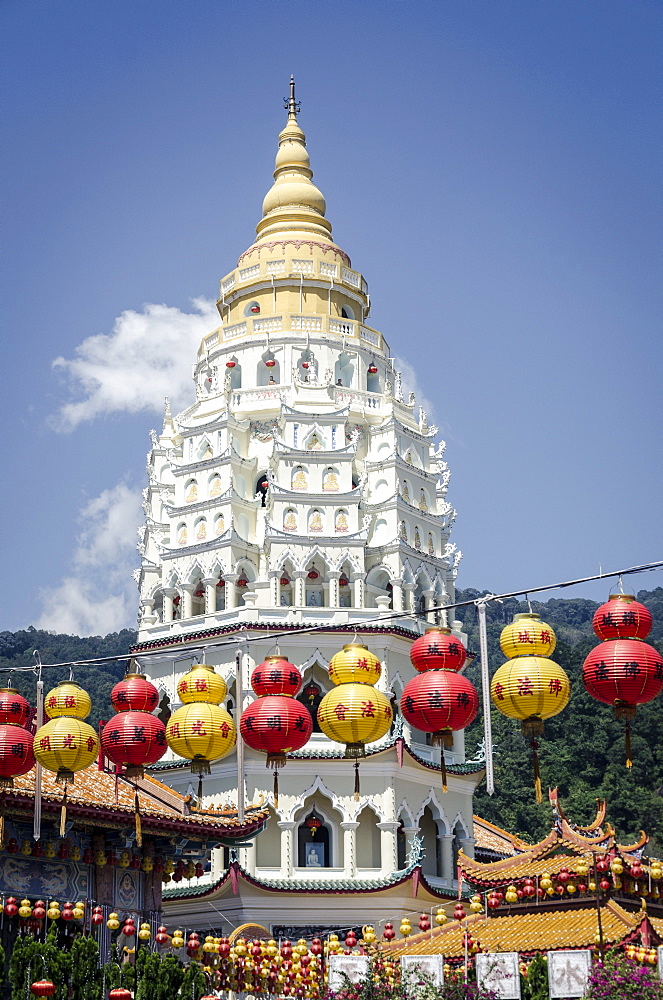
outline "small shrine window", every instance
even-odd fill
[[[330,867],[330,834],[329,829],[322,816],[313,809],[299,826],[298,833],[298,867],[310,869],[316,869]]]
[[[321,688],[313,681],[309,681],[305,686],[297,700],[306,707],[310,714],[313,724],[313,732],[321,732],[317,717],[317,710],[323,696]]]

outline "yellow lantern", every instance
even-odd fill
[[[148,941],[151,936],[150,924],[146,922],[141,924],[139,929],[137,933],[138,938],[143,941]]]
[[[228,691],[225,682],[211,666],[200,664],[187,673],[178,683],[178,692],[184,704],[172,714],[166,728],[166,737],[169,747],[178,755],[191,761],[191,773],[210,774],[210,763],[224,757],[234,746],[236,739],[236,727],[230,714],[218,705]]]
[[[171,939],[171,946],[176,949],[181,948],[184,944],[184,940],[181,930],[175,930]]]
[[[28,919],[32,914],[32,907],[29,899],[25,899],[21,901],[21,905],[18,910],[18,915],[24,919]]]
[[[559,713],[567,705],[570,695],[570,682],[566,673],[558,664],[544,656],[535,654],[540,651],[554,649],[556,640],[552,629],[530,614],[525,616],[521,629],[520,616],[515,616],[514,621],[503,630],[504,648],[512,653],[512,658],[498,668],[491,681],[491,698],[496,708],[506,717],[520,719],[523,735],[530,739],[533,759],[536,800],[539,804],[542,800],[541,782],[536,739],[543,734],[543,720]]]
[[[118,864],[120,868],[128,868],[130,864],[130,856],[128,850],[123,850],[120,855],[119,859]]]
[[[443,908],[439,906],[436,911],[435,918],[435,923],[439,926],[443,926],[447,922],[448,918]]]
[[[70,852],[70,857],[72,861],[80,861],[82,857],[82,852],[80,847],[76,845],[73,845]]]
[[[181,678],[177,686],[178,695],[183,704],[200,703],[220,704],[226,696],[227,686],[223,678],[217,674],[212,666],[204,664],[199,664],[193,668]]]
[[[381,675],[381,665],[377,656],[368,650],[367,646],[351,643],[344,646],[342,650],[333,656],[328,667],[330,679],[337,685],[352,682],[367,684],[374,684]]]
[[[45,846],[44,852],[44,856],[49,859],[52,859],[56,857],[57,851],[55,843],[51,841],[48,841]]]
[[[38,729],[34,737],[34,754],[37,761],[48,770],[56,772],[56,781],[63,784],[74,780],[74,773],[91,765],[98,755],[98,737],[93,728],[82,721],[91,711],[91,701],[87,692],[72,682],[60,684],[50,691],[45,700],[45,710],[50,720]]]
[[[401,921],[400,927],[399,929],[402,937],[407,938],[412,932],[411,924],[408,918],[404,917]]]
[[[85,915],[85,905],[83,901],[77,902],[72,911],[75,919],[80,920],[84,919]]]
[[[471,897],[470,908],[471,912],[475,913],[479,913],[483,911],[482,899],[480,895],[478,894]]]
[[[20,852],[22,856],[30,856],[32,851],[32,842],[28,839],[23,839],[21,845]]]
[[[113,931],[118,930],[120,926],[120,922],[118,914],[114,912],[111,912],[106,922],[108,928]]]
[[[516,614],[513,621],[502,630],[500,637],[500,646],[503,654],[509,659],[525,655],[548,657],[553,653],[556,646],[556,636],[551,627],[541,620],[539,614],[530,613]]]
[[[660,880],[663,876],[663,867],[660,862],[652,862],[650,868],[650,875],[653,880]]]
[[[365,745],[379,739],[387,733],[393,721],[393,712],[391,704],[387,696],[373,687],[373,681],[378,680],[381,673],[380,661],[364,646],[354,642],[343,647],[342,651],[333,656],[329,667],[330,677],[337,686],[324,696],[318,708],[318,720],[321,730],[333,741],[346,744],[345,757],[355,759],[355,799],[359,799],[359,782],[358,759],[366,755]]]
[[[61,914],[58,901],[51,901],[51,902],[47,910],[47,915],[50,920],[56,920],[60,918]]]

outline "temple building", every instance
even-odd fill
[[[236,719],[253,697],[249,682],[252,669],[277,647],[304,674],[300,699],[312,714],[314,731],[306,747],[287,756],[277,804],[264,754],[242,746],[214,765],[202,791],[204,807],[248,804],[269,810],[266,828],[235,851],[217,849],[205,878],[164,888],[165,920],[205,928],[216,909],[220,934],[247,921],[297,936],[299,928],[331,928],[378,921],[421,893],[429,906],[453,899],[457,891],[457,857],[473,857],[472,793],[484,770],[481,752],[468,762],[462,732],[445,754],[449,791],[441,791],[440,750],[406,725],[397,710],[391,731],[371,746],[361,765],[361,792],[355,800],[352,761],[344,759],[344,747],[319,732],[315,709],[332,685],[327,668],[333,654],[351,640],[367,646],[382,662],[379,686],[396,709],[404,685],[414,674],[407,652],[429,622],[447,626],[462,639],[459,622],[446,619],[461,554],[449,536],[456,513],[446,497],[450,477],[442,441],[411,393],[405,399],[401,377],[383,333],[369,325],[371,306],[367,280],[333,238],[324,197],[315,186],[292,82],[285,127],[279,136],[273,184],[265,196],[256,239],[220,283],[218,327],[203,338],[193,364],[195,401],[179,415],[167,408],[161,432],[152,432],[140,543],[140,626],[134,655],[173,709],[178,708],[177,681],[198,660],[213,665],[229,684],[227,707]],[[169,754],[153,772],[184,796],[199,794],[187,763]]]
[[[482,902],[479,912],[473,913],[465,903],[466,917],[384,945],[396,955],[439,954],[452,964],[460,964],[466,957],[466,934],[470,941],[469,956],[478,949],[490,952],[518,951],[522,960],[556,949],[578,948],[635,950],[642,961],[656,962],[656,948],[663,943],[663,863],[650,855],[649,838],[643,831],[632,844],[620,844],[607,821],[606,801],[599,801],[593,823],[581,827],[567,818],[555,788],[549,792],[553,820],[549,834],[534,845],[478,819],[477,834],[494,857],[481,860],[460,854],[458,859],[463,880]],[[395,927],[401,914],[391,914]]]

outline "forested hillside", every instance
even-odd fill
[[[544,735],[539,744],[543,785],[558,785],[568,814],[579,823],[591,820],[597,796],[609,801],[609,818],[625,843],[643,828],[659,842],[652,850],[663,851],[663,695],[650,705],[640,707],[632,727],[633,769],[624,768],[624,725],[614,720],[612,709],[593,700],[585,691],[581,678],[582,661],[597,641],[590,625],[598,603],[583,599],[552,599],[546,602],[532,602],[532,609],[554,627],[559,641],[554,656],[571,677],[572,691],[570,703],[560,715],[546,722]],[[494,823],[528,838],[538,838],[550,830],[550,806],[535,805],[529,744],[520,736],[520,724],[493,712],[493,740],[496,747],[495,767],[496,793],[488,797],[483,783],[475,796],[475,811]],[[44,664],[126,653],[137,636],[132,629],[88,639],[30,629],[0,633],[0,670],[6,683],[6,671],[34,664],[33,650],[38,649]],[[125,660],[97,666],[74,668],[74,678],[87,688],[93,700],[92,725],[113,714],[109,699],[110,689],[124,673]],[[525,601],[510,600],[487,605],[491,672],[504,661],[498,643],[501,629],[516,613],[529,610]],[[655,617],[649,640],[661,650],[663,646],[663,588],[636,594]],[[469,635],[469,649],[478,653],[477,614],[474,605],[455,612]],[[35,675],[16,671],[11,682],[34,703]],[[483,720],[481,714],[467,732],[468,756],[483,737]],[[44,672],[47,688],[69,676],[69,668],[53,668]],[[472,682],[479,684],[478,655],[466,671]],[[471,600],[486,592],[467,590],[457,592],[457,601]]]

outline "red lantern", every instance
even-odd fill
[[[348,933],[345,939],[345,944],[347,948],[351,948],[355,947],[357,943],[357,938],[352,930],[348,932]]]
[[[265,363],[266,367],[271,368],[275,367],[276,363],[277,362],[273,359],[269,359],[265,361]]]
[[[260,306],[256,304],[252,306],[251,306],[250,310],[252,314],[259,314],[260,312]]]
[[[130,937],[135,936],[136,931],[135,924],[132,917],[127,919],[122,927],[122,932],[126,937]]]
[[[100,926],[104,921],[103,912],[100,910],[95,910],[91,916],[91,923],[95,926]]]
[[[588,692],[595,699],[613,706],[616,718],[624,721],[626,726],[626,767],[631,768],[630,723],[635,716],[637,705],[652,701],[663,689],[663,659],[654,647],[637,638],[609,638],[593,649],[586,658],[583,665],[583,681]],[[600,635],[607,631],[626,628],[641,635],[647,635],[647,618],[636,610],[630,613],[622,606],[622,601],[608,602],[608,608],[614,603],[616,612],[609,611],[595,619],[594,630]]]
[[[315,836],[316,832],[322,825],[322,820],[313,814],[306,819],[305,824],[311,831],[312,836]]]
[[[248,581],[246,578],[242,577],[241,578],[237,580],[237,587],[241,589],[248,587]]]
[[[104,726],[101,736],[101,743],[104,753],[115,763],[126,767],[127,776],[133,777],[142,776],[144,767],[157,761],[165,754],[167,747],[164,722],[147,712],[131,711],[123,711]]]
[[[341,576],[338,581],[339,587],[344,587],[348,586],[349,582],[349,581],[346,576]]]
[[[454,908],[454,919],[461,921],[466,918],[466,913],[463,904],[459,901]]]
[[[478,709],[478,694],[471,682],[465,676],[449,671],[431,670],[410,680],[404,688],[401,700],[401,708],[404,716],[409,723],[420,731],[431,733],[433,737],[433,745],[444,745],[448,747],[452,745],[452,731],[465,728],[475,719]]]
[[[194,596],[198,598],[199,598],[203,597],[205,592],[203,588],[199,588],[195,591],[194,592]]]
[[[288,577],[285,576],[280,578],[280,586],[283,587],[289,586],[291,581]]]
[[[28,701],[13,688],[5,687],[7,688],[0,688],[0,724],[8,724],[16,726],[23,727],[30,717],[31,713],[31,709]]]
[[[643,639],[648,635],[652,625],[652,617],[649,611],[645,606],[634,599],[633,595],[617,594],[610,596],[608,602],[600,606],[594,614],[592,626],[597,636],[603,640],[622,638],[632,638]]]
[[[278,655],[270,655],[254,669],[251,678],[251,685],[256,694],[261,697],[270,694],[275,695],[284,694],[292,696],[298,693],[301,686],[302,678],[296,666],[288,661],[285,657]]]
[[[86,848],[84,852],[82,860],[84,864],[89,865],[94,864],[94,854],[91,848]]]
[[[108,1000],[132,1000],[130,991],[122,987],[118,987],[111,990],[108,995]]]
[[[43,901],[39,900],[35,905],[32,914],[33,920],[40,921],[46,918],[46,909]]]
[[[4,911],[5,915],[11,918],[17,916],[18,910],[17,901],[15,897],[9,896],[4,906]]]
[[[33,983],[30,988],[32,994],[37,997],[47,997],[55,995],[56,991],[56,985],[50,980],[43,979]]]
[[[423,932],[430,931],[430,921],[428,913],[421,913],[419,920],[419,929]]]
[[[309,368],[309,363],[307,362],[302,362],[302,368],[306,370],[310,369]]]
[[[110,697],[116,712],[134,711],[151,712],[156,708],[159,702],[159,695],[156,687],[143,674],[129,673],[113,687]]]
[[[377,366],[373,364],[369,366],[367,370],[369,374],[376,374],[378,370]]]
[[[450,629],[437,627],[426,628],[425,634],[414,641],[410,650],[410,658],[413,665],[420,672],[436,669],[459,671],[465,663],[466,651],[461,641],[453,636]]]
[[[267,753],[266,766],[274,768],[274,804],[278,805],[278,769],[285,766],[287,753],[301,748],[307,743],[312,733],[313,723],[309,711],[293,697],[301,685],[301,676],[295,665],[279,655],[269,657],[253,671],[251,681],[252,687],[259,697],[243,711],[240,721],[240,734],[249,747]]]
[[[314,580],[318,579],[319,575],[317,571],[313,568],[307,574],[309,580]]]
[[[219,579],[219,580],[216,585],[217,588],[221,588],[225,587],[226,583],[224,579]]]
[[[25,774],[35,766],[35,758],[33,752],[33,736],[28,730],[17,725],[9,724],[0,724],[0,786],[13,787],[13,777]]]
[[[235,362],[231,360],[226,362],[226,366],[228,369],[232,369],[236,366],[236,362]]]
[[[396,933],[393,926],[393,923],[387,922],[384,926],[383,935],[382,935],[385,940],[390,941],[394,939]]]

